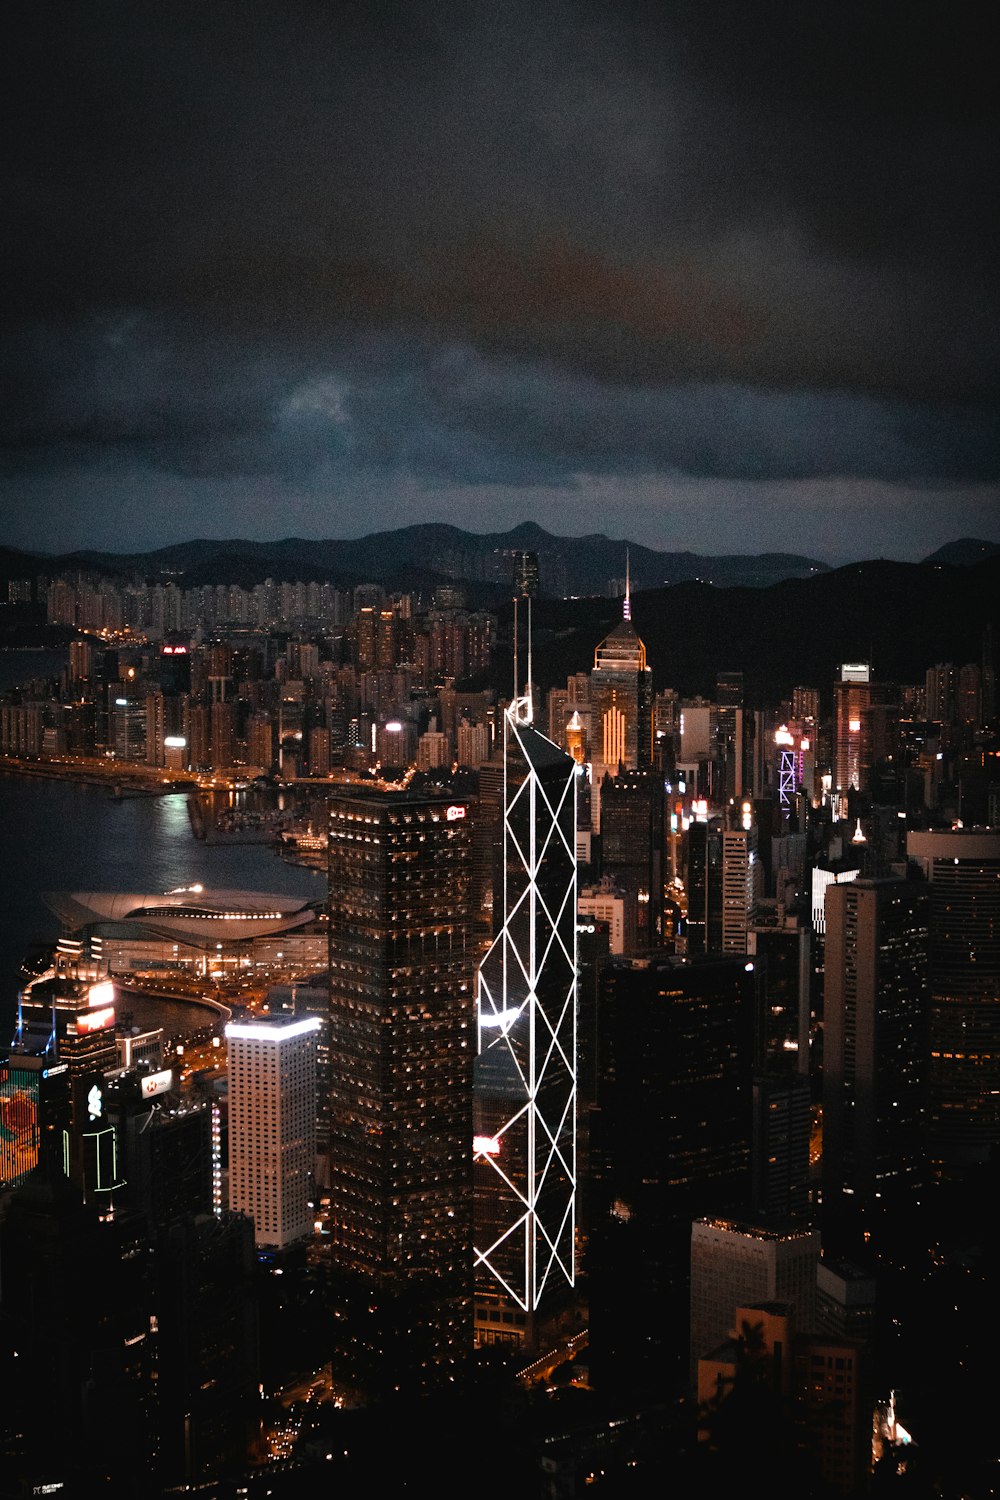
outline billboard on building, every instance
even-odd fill
[[[20,1184],[37,1163],[39,1146],[39,1071],[22,1069],[13,1060],[0,1065],[0,1189],[10,1189]]]

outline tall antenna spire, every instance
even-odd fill
[[[514,705],[517,721],[528,724],[532,723],[533,713],[531,696],[532,658],[532,599],[538,587],[538,562],[536,553],[523,551],[514,553],[514,592],[513,596],[514,658]],[[526,605],[526,663],[527,679],[522,693],[520,678],[520,656],[518,632],[519,618],[519,603],[522,599]]]
[[[627,547],[626,552],[626,572],[625,591],[623,605],[623,617],[625,621],[631,621],[630,582],[630,569],[629,550]]]

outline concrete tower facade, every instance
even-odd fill
[[[698,1219],[691,1226],[691,1325],[690,1344],[693,1378],[698,1358],[710,1352],[730,1335],[737,1306],[766,1301],[782,1301],[793,1310],[795,1331],[801,1333],[812,1332],[816,1311],[816,1281],[820,1255],[820,1232],[804,1226],[778,1230],[732,1219]]]
[[[317,1017],[289,1021],[271,1020],[229,1024],[226,1028],[228,1047],[229,1115],[229,1207],[252,1218],[257,1249],[281,1249],[306,1237],[312,1229],[311,1178],[315,1162],[316,1120],[316,1034],[321,1024]]]

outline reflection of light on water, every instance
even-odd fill
[[[175,836],[181,833],[191,833],[186,795],[165,795],[156,799],[157,806],[163,831],[170,836]]]

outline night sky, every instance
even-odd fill
[[[321,0],[12,0],[4,10],[0,84],[5,103],[2,543],[51,551],[92,546],[127,552],[197,537],[348,537],[433,519],[488,532],[531,519],[562,535],[598,531],[673,551],[800,551],[831,562],[878,556],[915,560],[958,536],[1000,540],[997,67],[987,5],[744,0],[325,3]]]

